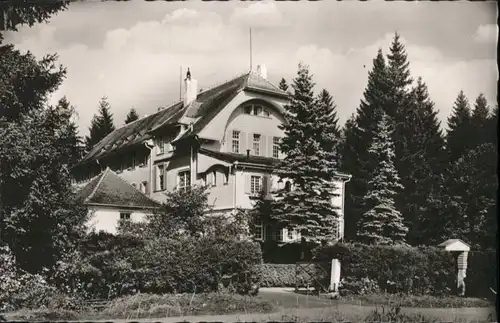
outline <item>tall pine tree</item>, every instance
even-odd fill
[[[359,108],[357,109],[355,119],[349,123],[344,128],[343,135],[345,140],[341,149],[341,159],[342,171],[352,175],[352,179],[346,187],[345,198],[346,207],[345,222],[345,227],[344,231],[346,240],[356,240],[357,223],[361,215],[367,211],[363,203],[363,199],[367,192],[367,183],[371,179],[375,166],[374,162],[368,151],[378,121],[380,121],[380,114],[375,113],[379,109],[383,109],[387,104],[390,87],[387,68],[382,50],[380,48],[377,55],[373,62],[373,67],[368,76],[368,85],[364,92]]]
[[[491,142],[488,134],[488,130],[490,114],[489,106],[485,97],[482,93],[476,99],[474,107],[471,118],[471,131],[470,135],[473,142],[471,147],[477,147],[485,143]]]
[[[336,107],[332,97],[326,89],[323,89],[317,97],[317,105],[320,114],[324,114],[326,118],[324,127],[318,129],[317,138],[320,143],[322,149],[326,152],[329,159],[335,162],[336,168],[340,166],[339,148],[341,141],[341,133],[338,122]]]
[[[89,136],[86,136],[85,141],[86,149],[88,153],[92,148],[94,146],[110,133],[115,130],[112,113],[110,111],[110,106],[107,100],[107,97],[102,97],[99,103],[98,115],[95,115],[91,122],[91,125],[89,129]]]
[[[134,121],[139,119],[139,116],[137,112],[133,107],[129,112],[126,117],[125,124],[128,124]]]
[[[448,129],[446,137],[446,148],[448,156],[448,160],[452,163],[456,161],[470,149],[473,147],[473,142],[471,136],[471,111],[468,100],[463,91],[460,91],[454,104],[452,114],[448,119]]]
[[[403,219],[401,214],[397,209],[395,199],[397,195],[403,188],[399,181],[399,177],[394,164],[395,155],[394,146],[391,139],[392,133],[390,117],[381,109],[379,110],[382,115],[377,127],[369,152],[377,163],[372,177],[368,182],[368,190],[363,199],[363,202],[367,211],[363,214],[358,224],[358,240],[372,244],[387,244],[404,243],[408,229],[403,223]]]
[[[404,190],[399,199],[399,206],[403,214],[406,224],[409,228],[408,240],[409,244],[420,244],[426,242],[426,237],[421,234],[422,217],[427,216],[422,210],[426,203],[427,199],[444,168],[444,139],[437,116],[437,112],[434,108],[434,104],[430,99],[426,84],[419,77],[415,86],[410,93],[410,110],[403,122],[402,133],[399,140],[405,144],[399,146],[400,150],[397,156],[397,168],[400,175]]]
[[[61,147],[63,147],[66,153],[69,165],[70,168],[76,164],[83,156],[85,147],[84,146],[82,137],[78,135],[78,130],[77,126],[71,119],[76,110],[72,107],[66,97],[64,97],[59,100],[57,105],[55,109],[63,116],[68,119],[65,123],[65,127],[60,129],[61,139]]]
[[[331,114],[324,113],[327,109],[324,104],[318,104],[313,92],[314,83],[307,66],[299,65],[297,77],[293,81],[292,87],[294,92],[289,104],[285,106],[287,113],[285,117],[287,122],[279,127],[286,133],[279,147],[286,157],[282,161],[280,169],[281,175],[293,181],[293,189],[285,192],[277,203],[273,219],[287,227],[298,230],[304,239],[317,242],[324,241],[330,241],[334,238],[338,215],[336,207],[332,205],[332,199],[335,195],[335,186],[333,180],[334,173],[337,167],[336,162],[329,157],[329,152],[322,148],[330,145],[328,141],[335,141],[334,137],[327,132],[332,127],[328,123],[331,119]]]

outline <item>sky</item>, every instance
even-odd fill
[[[49,22],[7,33],[4,39],[23,51],[29,50],[39,58],[51,53],[58,53],[60,63],[67,68],[67,77],[57,92],[52,95],[51,102],[55,102],[64,94],[75,107],[81,135],[86,135],[92,118],[97,111],[100,98],[107,95],[117,127],[122,125],[129,110],[134,107],[142,117],[179,100],[181,69],[189,67],[200,88],[207,89],[248,71],[250,66],[249,29],[252,28],[252,65],[263,64],[267,67],[269,80],[277,85],[283,76],[289,83],[296,74],[298,63],[308,64],[316,84],[315,90],[327,89],[333,95],[341,125],[356,111],[367,83],[368,72],[380,47],[386,55],[395,32],[399,33],[407,51],[413,78],[421,77],[428,86],[444,130],[458,92],[462,89],[472,104],[480,93],[484,94],[492,107],[496,104],[497,73],[496,54],[498,31],[496,23],[497,9],[494,1],[479,2],[459,1],[452,2],[320,1],[315,2],[233,1],[224,2],[180,1],[176,2],[135,0],[124,2],[87,0],[72,3],[67,10],[53,17]]]

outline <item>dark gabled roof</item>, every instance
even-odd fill
[[[182,115],[183,107],[183,102],[179,102],[165,109],[159,111],[149,116],[142,118],[116,129],[103,139],[96,145],[92,149],[78,164],[82,164],[89,161],[98,159],[103,156],[111,152],[136,144],[140,143],[151,138],[150,131],[154,128],[161,124],[170,123],[174,123],[178,121]]]
[[[151,209],[159,207],[159,203],[151,199],[134,187],[128,183],[111,170],[108,167],[106,170],[92,180],[78,192],[78,197],[83,200],[86,205],[117,207],[144,209]]]
[[[152,132],[168,124],[175,124],[184,116],[197,119],[192,130],[181,137],[197,133],[203,129],[220,111],[228,102],[242,90],[247,90],[261,92],[282,97],[288,97],[288,94],[253,72],[248,72],[222,84],[202,92],[198,93],[197,98],[194,102],[185,107],[183,102],[179,102],[171,106],[157,112],[147,117],[142,118],[118,128],[103,139],[78,163],[81,164],[97,159],[114,151],[136,144],[140,143],[151,138]]]

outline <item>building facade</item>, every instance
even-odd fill
[[[250,209],[261,191],[268,193],[286,188],[287,182],[279,179],[272,171],[283,156],[279,149],[279,143],[284,134],[279,126],[285,122],[284,107],[288,99],[288,94],[282,91],[268,81],[265,67],[259,66],[258,70],[247,73],[206,91],[199,92],[196,80],[192,79],[189,70],[184,85],[184,100],[166,108],[160,108],[156,113],[133,122],[115,130],[94,147],[74,169],[75,179],[78,185],[83,185],[107,167],[115,171],[118,175],[145,195],[160,203],[165,200],[165,192],[177,189],[184,189],[192,184],[207,185],[212,212],[221,213],[232,212],[238,209]],[[338,196],[331,202],[339,207],[340,219],[336,230],[339,240],[343,235],[344,191],[345,183],[351,178],[347,175],[337,174]],[[255,238],[260,239],[272,238],[283,242],[299,239],[300,235],[285,228],[270,233],[263,224]]]

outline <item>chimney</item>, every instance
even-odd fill
[[[196,100],[197,94],[197,81],[191,78],[191,73],[188,67],[185,82],[184,105],[185,107],[189,105],[191,103]]]
[[[268,80],[267,79],[267,70],[265,66],[265,65],[262,64],[257,66],[257,74],[264,79]]]

